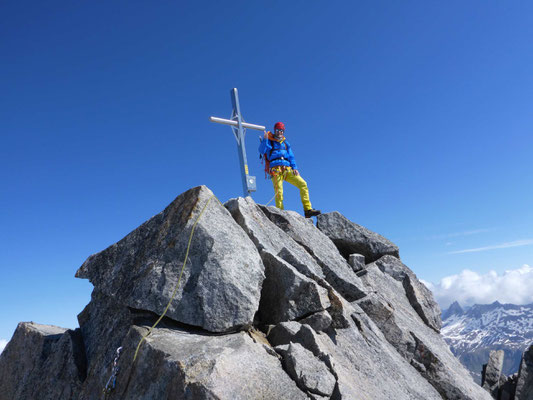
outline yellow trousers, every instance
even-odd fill
[[[272,180],[274,188],[276,200],[276,207],[280,209],[284,209],[283,202],[283,180],[297,187],[300,191],[300,196],[304,210],[310,210],[312,207],[309,197],[309,192],[306,181],[300,176],[295,176],[291,168],[287,167],[283,170],[277,166],[272,169]]]

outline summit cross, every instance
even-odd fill
[[[240,166],[244,197],[250,196],[252,192],[256,191],[256,176],[249,176],[249,170],[247,162],[245,143],[245,134],[247,128],[261,131],[265,131],[266,128],[263,126],[251,124],[244,122],[240,109],[237,88],[233,88],[230,92],[231,96],[232,104],[233,109],[231,119],[225,119],[214,117],[210,117],[210,121],[232,126],[231,127],[237,143]]]

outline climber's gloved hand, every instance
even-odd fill
[[[294,177],[295,176],[299,176],[300,175],[298,170],[293,170]]]

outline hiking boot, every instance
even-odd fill
[[[309,218],[321,214],[321,212],[320,210],[312,209],[308,209],[310,210],[305,210],[305,218]]]

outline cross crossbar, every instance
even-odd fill
[[[210,121],[213,122],[228,125],[234,126],[238,126],[238,122],[234,120],[231,120],[214,117],[210,117]],[[263,131],[267,130],[265,126],[257,125],[244,122],[242,122],[242,127],[245,128]]]

